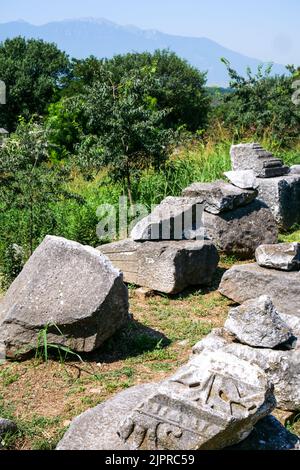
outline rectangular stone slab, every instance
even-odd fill
[[[264,268],[259,266],[255,263],[239,265],[234,266],[225,273],[220,284],[219,289],[220,293],[236,302],[240,304],[250,299],[253,299],[266,294],[271,298],[279,314],[283,313],[300,317],[300,272],[287,272]]]
[[[173,197],[171,196],[164,199],[152,212],[137,223],[132,230],[130,236],[132,240],[137,241],[181,240],[190,240],[199,239],[203,240],[202,232],[195,232],[194,227],[200,228],[203,224],[203,220],[204,199],[201,197],[191,198],[193,197]]]
[[[257,192],[252,190],[242,189],[221,180],[210,183],[194,183],[184,190],[182,194],[185,197],[196,197],[204,200],[204,207],[205,211],[215,214],[230,211],[239,207],[244,206],[252,202],[257,195]]]
[[[216,248],[212,242],[208,241],[176,241],[154,242],[135,242],[130,239],[101,246],[97,249],[109,258],[113,265],[123,272],[125,282],[134,284],[169,294],[175,294],[180,292],[190,285],[208,285],[212,282],[212,278],[218,264],[219,258]]]
[[[289,175],[276,178],[258,178],[257,181],[259,185],[258,190],[258,199],[264,202],[269,207],[272,212],[279,227],[285,230],[287,230],[295,224],[300,223],[300,175],[293,174],[295,175]]]

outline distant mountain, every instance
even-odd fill
[[[233,67],[241,73],[245,72],[247,65],[255,71],[261,61],[243,55],[226,48],[207,38],[196,38],[171,35],[154,30],[142,30],[133,26],[121,26],[103,19],[86,19],[67,20],[49,23],[41,26],[37,26],[21,21],[0,24],[0,41],[20,35],[29,38],[40,38],[57,44],[59,48],[67,52],[71,57],[84,58],[90,55],[109,58],[116,54],[121,54],[134,51],[139,52],[147,51],[152,52],[157,49],[168,48],[187,60],[201,71],[208,71],[208,85],[228,86],[228,76],[225,66],[220,62],[220,58],[224,57],[230,61]],[[283,65],[274,64],[274,73],[284,74],[286,70]]]

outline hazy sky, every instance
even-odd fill
[[[131,24],[146,29],[157,29],[167,33],[200,37],[204,36],[214,40],[225,46],[237,51],[265,61],[273,61],[281,63],[300,63],[300,0],[294,0],[8,0],[0,0],[0,21],[5,22],[22,19],[35,24],[42,24],[50,21],[71,18],[80,18],[84,17],[105,18],[123,25]]]

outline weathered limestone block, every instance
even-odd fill
[[[300,223],[300,175],[294,174],[275,178],[259,178],[258,198],[268,206],[272,212],[278,225],[281,229],[288,230],[295,224]]]
[[[203,199],[204,203],[204,210],[213,214],[218,214],[222,212],[226,212],[248,204],[254,200],[258,192],[250,190],[238,188],[221,180],[210,183],[194,183],[184,190],[182,194],[185,197],[194,197]]]
[[[153,395],[144,400],[124,421],[121,425],[119,435],[131,449],[175,450],[214,449],[220,449],[244,439],[249,435],[257,421],[271,412],[275,404],[271,386],[260,369],[235,358],[231,355],[216,352],[193,357],[191,361],[168,380],[162,383]]]
[[[30,258],[17,278],[12,284],[0,305],[0,343],[5,344],[7,356],[21,355],[37,347],[39,332],[47,327],[48,337],[48,343],[53,343],[69,347],[79,352],[88,352],[97,348],[128,320],[128,290],[123,281],[122,274],[112,266],[111,262],[96,249],[58,237],[47,236]]]
[[[94,408],[88,410],[72,420],[70,427],[57,446],[57,450],[130,450],[130,447],[121,440],[118,434],[120,427],[120,421],[143,400],[157,389],[158,384],[146,384],[129,388],[125,390],[99,405]]]
[[[194,346],[193,350],[193,354],[198,355],[208,352],[216,352],[232,354],[241,359],[251,364],[255,364],[263,370],[274,385],[275,396],[277,403],[277,407],[284,410],[294,411],[300,409],[300,343],[299,338],[294,343],[294,349],[276,348],[277,349],[256,348],[238,343],[236,337],[228,333],[225,329],[220,328],[214,330],[205,338]],[[300,337],[300,325],[299,318],[287,315],[282,317],[291,329],[295,339]]]
[[[219,250],[228,254],[233,254],[245,258],[250,258],[254,255],[256,248],[262,244],[269,244],[277,243],[278,237],[278,229],[274,218],[270,211],[264,204],[256,200],[252,203],[229,212],[226,212],[216,215],[204,212],[203,216],[204,232],[205,238],[209,239],[216,245]]]
[[[256,189],[258,186],[258,182],[254,171],[252,170],[239,170],[235,171],[229,171],[224,173],[224,174],[234,186],[235,186],[242,189]]]
[[[224,274],[219,287],[220,293],[237,303],[241,304],[246,301],[267,294],[272,300],[275,307],[281,316],[286,314],[300,317],[300,271],[287,272],[264,268],[259,266],[255,263],[250,264],[236,265],[231,268]]]
[[[114,398],[76,418],[58,446],[58,450],[75,449],[158,450],[220,449],[239,442],[249,435],[258,421],[273,410],[275,403],[272,387],[261,369],[254,365],[250,365],[231,355],[218,353],[204,354],[200,357],[195,357],[167,381],[157,384],[135,387],[119,394]]]
[[[258,247],[255,254],[257,263],[259,266],[269,268],[286,271],[300,270],[300,243],[279,243],[281,244],[267,245],[262,245]]]
[[[203,224],[202,219],[204,198],[166,197],[152,212],[152,213],[138,222],[131,232],[130,238],[136,241],[178,240],[185,240],[194,239],[199,235],[194,232],[195,227],[200,228]]]
[[[102,253],[106,255],[115,266],[123,272],[125,282],[134,284],[169,294],[175,294],[180,292],[190,285],[208,285],[211,283],[219,261],[219,256],[216,248],[211,241],[187,241],[135,242],[128,239],[119,242],[103,245],[98,248]]]
[[[257,177],[261,177],[264,178],[281,176],[286,174],[289,172],[289,168],[283,165],[282,161],[279,159],[274,157],[273,154],[267,151],[258,143],[252,143],[248,144],[233,145],[230,151],[232,166],[232,170],[253,170]]]
[[[258,298],[250,300],[235,308],[230,309],[228,317],[225,323],[225,328],[236,337],[239,342],[250,346],[262,348],[273,348],[287,342],[292,339],[293,335],[289,327],[281,318],[276,310],[272,301],[268,296],[265,295]]]
[[[294,165],[290,167],[290,174],[296,174],[300,175],[300,165]]]

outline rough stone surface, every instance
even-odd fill
[[[300,174],[290,174],[286,176],[275,178],[263,178],[259,179],[258,198],[268,206],[272,212],[279,227],[284,230],[290,229],[295,224],[300,223]]]
[[[249,451],[266,450],[280,451],[285,450],[300,450],[300,441],[298,436],[288,431],[273,415],[269,415],[258,422],[253,431],[247,439],[238,444],[227,449],[228,450],[236,450],[240,451],[245,450]]]
[[[210,183],[194,183],[183,191],[182,195],[185,197],[197,197],[204,200],[204,210],[213,214],[218,214],[222,212],[230,211],[238,207],[246,205],[253,201],[257,195],[257,192],[245,189],[244,190],[226,182],[221,180]]]
[[[67,346],[78,352],[88,352],[97,348],[120,327],[125,323],[128,317],[128,291],[123,281],[122,274],[112,266],[111,262],[97,250],[59,237],[47,236],[33,254],[9,289],[0,306],[0,341],[6,345],[6,353],[9,357],[27,352],[33,349],[37,346],[39,332],[48,326],[48,342]]]
[[[228,334],[225,329],[220,328],[214,330],[205,338],[194,346],[193,350],[193,354],[201,356],[203,353],[220,351],[224,353],[232,354],[250,364],[255,364],[264,371],[275,388],[275,395],[277,403],[277,407],[289,411],[299,410],[300,406],[300,343],[299,339],[294,344],[295,349],[290,350],[282,349],[270,349],[256,348],[241,344],[237,342],[235,337]],[[290,329],[293,325],[297,328],[292,330],[293,334],[296,338],[300,338],[300,330],[299,319],[291,316],[287,315],[287,324]]]
[[[285,271],[300,270],[300,243],[279,243],[281,244],[269,245],[262,245],[258,247],[255,254],[257,263],[262,267],[272,268]]]
[[[17,427],[15,423],[10,420],[6,419],[0,418],[0,438],[6,434],[7,433],[13,433],[17,431]]]
[[[226,271],[222,278],[219,288],[220,293],[237,303],[241,304],[246,301],[268,293],[280,315],[287,314],[300,317],[300,272],[287,272],[264,268],[259,266],[255,263],[250,264],[236,265]]]
[[[262,368],[268,376],[270,381],[274,384],[275,390],[275,395],[278,407],[285,410],[298,410],[300,407],[300,349],[284,351],[268,349],[252,348],[248,346],[236,343],[232,343],[224,348],[224,352],[231,354],[252,364],[255,364]]]
[[[300,176],[300,165],[294,165],[290,167],[290,174],[299,174]]]
[[[271,412],[275,405],[272,388],[261,369],[223,353],[216,352],[195,356],[187,365],[182,367],[176,374],[159,386],[155,393],[146,399],[129,414],[120,427],[120,436],[131,449],[176,450],[185,450],[202,449],[211,450],[220,449],[241,441],[249,435],[257,421]]]
[[[278,237],[278,231],[275,220],[269,209],[261,202],[257,200],[246,206],[231,211],[216,215],[204,212],[203,216],[204,230],[205,238],[209,239],[216,245],[219,250],[229,254],[233,254],[245,258],[250,258],[254,255],[256,248],[262,244],[270,244],[277,243]]]
[[[233,171],[242,170],[254,170],[256,177],[275,177],[284,175],[289,172],[289,168],[283,165],[281,160],[273,156],[273,154],[263,149],[261,145],[257,143],[252,143],[248,144],[232,145],[230,152]]]
[[[114,265],[124,273],[124,278],[125,282],[131,283],[158,291],[170,294],[175,294],[180,292],[190,285],[209,285],[212,281],[213,276],[218,265],[219,257],[216,247],[209,241],[187,241],[135,242],[128,239],[122,241],[100,246],[98,249],[108,257]]]
[[[252,170],[236,170],[238,171],[233,171],[225,172],[224,174],[234,186],[238,187],[242,189],[257,189],[258,185],[257,179],[254,171]]]
[[[138,222],[131,232],[130,237],[135,241],[180,240],[187,240],[196,238],[194,231],[195,226],[202,227],[203,202],[203,198],[168,197],[167,196],[152,212],[152,213]]]
[[[231,355],[214,353],[203,355],[200,362],[199,357],[195,357],[168,380],[157,384],[143,385],[126,390],[106,402],[76,418],[58,446],[57,450],[113,450],[138,450],[142,449],[165,450],[219,449],[236,443],[248,437],[258,420],[270,413],[275,405],[272,388],[263,372],[258,367],[247,364]]]
[[[239,342],[255,347],[268,348],[273,348],[287,342],[292,339],[293,335],[289,327],[281,318],[276,310],[272,301],[268,296],[264,295],[256,299],[250,300],[235,308],[230,309],[228,317],[225,323],[225,328],[236,337]]]
[[[123,442],[117,434],[120,428],[120,422],[134,407],[157,389],[158,384],[149,384],[145,385],[140,385],[127,389],[101,404],[81,414],[72,421],[70,427],[58,445],[56,450],[130,450],[130,446]]]

